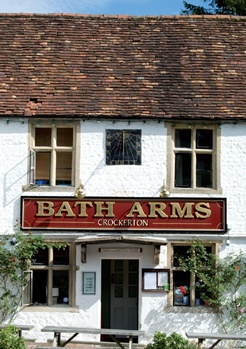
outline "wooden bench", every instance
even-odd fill
[[[13,326],[18,329],[18,333],[19,337],[22,337],[22,331],[27,331],[32,329],[35,327],[32,325],[25,325],[9,324],[1,324],[0,326],[0,330],[5,328],[10,325]]]
[[[215,333],[206,333],[186,332],[186,334],[187,338],[192,339],[198,339],[198,348],[201,348],[201,346],[204,340],[209,339],[215,340],[215,342],[207,349],[212,349],[219,343],[223,340],[232,340],[237,341],[235,340],[245,341],[246,339],[246,335],[235,334]]]
[[[128,338],[128,348],[131,349],[133,348],[133,337],[144,335],[144,331],[137,330],[119,329],[92,328],[73,327],[53,326],[46,326],[40,331],[45,332],[53,332],[54,334],[53,347],[57,348],[59,346],[63,347],[67,344],[71,342],[78,334],[90,334],[109,335],[113,340],[121,349],[126,349],[121,342],[121,338]],[[61,343],[61,334],[64,333],[72,334],[65,342]],[[101,341],[97,343],[101,346]]]

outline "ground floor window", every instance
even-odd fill
[[[171,281],[171,289],[173,290],[171,302],[174,306],[194,306],[207,305],[205,299],[201,297],[200,292],[203,281],[198,278],[195,273],[182,269],[181,262],[180,262],[182,258],[189,257],[190,249],[191,246],[187,244],[171,244],[171,271],[170,275]],[[216,253],[216,244],[206,244],[205,248],[208,253]],[[204,269],[206,270],[206,265],[204,265]],[[204,295],[204,289],[203,292]]]
[[[60,249],[55,248],[41,249],[32,257],[30,270],[24,274],[28,281],[24,291],[23,298],[23,304],[44,305],[74,305],[74,295],[73,297],[75,286],[74,257],[75,253],[73,253],[74,246],[70,244]]]

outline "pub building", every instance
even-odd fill
[[[245,88],[246,75],[245,54],[246,19],[222,16],[160,17],[97,16],[63,14],[40,15],[35,14],[0,14],[0,68],[1,87],[0,91],[1,207],[0,223],[2,235],[11,235],[17,218],[24,233],[42,235],[48,241],[66,243],[65,249],[52,248],[38,251],[31,261],[30,269],[25,272],[28,284],[23,291],[22,305],[14,321],[19,324],[27,323],[35,327],[24,335],[43,343],[51,338],[51,334],[40,331],[45,325],[101,328],[138,329],[146,332],[137,340],[145,345],[151,341],[156,331],[185,334],[186,331],[216,330],[219,326],[214,308],[205,304],[193,288],[196,281],[195,275],[188,271],[184,272],[177,261],[180,256],[184,256],[194,240],[202,241],[207,250],[223,258],[231,252],[246,251],[245,198],[246,145]],[[99,334],[77,336],[77,340],[99,340]]]

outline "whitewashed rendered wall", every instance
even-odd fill
[[[81,122],[80,178],[85,186],[87,196],[107,196],[158,197],[163,181],[166,177],[166,130],[162,123],[154,122],[139,123],[115,122]],[[0,120],[0,158],[1,162],[0,171],[0,181],[2,189],[0,191],[0,222],[1,234],[12,233],[15,222],[20,215],[20,195],[63,195],[73,196],[73,192],[49,192],[44,193],[22,192],[22,186],[27,184],[28,153],[28,143],[27,124],[15,121]],[[221,184],[223,191],[222,196],[227,198],[228,205],[227,216],[230,238],[230,245],[223,244],[221,253],[224,257],[228,252],[245,250],[246,230],[245,222],[246,186],[244,176],[246,172],[246,124],[234,125],[221,125]],[[78,250],[77,264],[79,268],[77,272],[77,302],[78,308],[66,310],[62,308],[39,309],[31,307],[21,311],[16,319],[16,323],[29,323],[35,325],[35,329],[25,334],[28,337],[42,341],[52,337],[40,332],[41,328],[48,324],[59,325],[73,325],[100,326],[100,286],[94,296],[81,296],[81,271],[97,271],[97,285],[100,285],[100,257],[97,251],[98,247],[88,246],[87,264],[82,264],[80,260],[79,245]],[[143,329],[148,331],[145,341],[151,338],[156,330],[168,332],[176,331],[183,333],[188,330],[213,330],[215,325],[215,315],[211,313],[209,309],[193,308],[167,308],[166,294],[143,293],[139,290],[139,322]],[[142,130],[142,166],[105,166],[105,129],[129,128]],[[142,245],[143,251],[141,256],[131,255],[126,258],[140,258],[140,270],[145,267],[154,267],[152,248]],[[159,267],[165,266],[165,256]],[[110,254],[104,258],[112,258],[117,257]]]

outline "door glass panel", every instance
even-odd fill
[[[36,155],[36,184],[39,185],[49,185],[50,183],[50,162],[51,156],[50,152],[37,152]]]
[[[51,128],[46,128],[36,127],[35,130],[35,146],[51,146]]]

